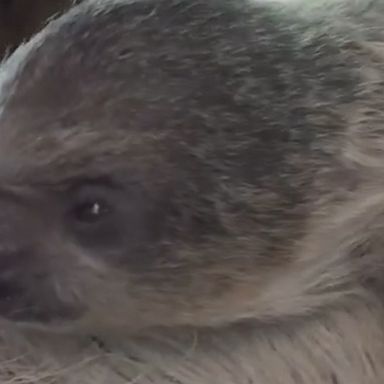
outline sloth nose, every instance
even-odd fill
[[[56,295],[49,268],[51,257],[43,244],[48,232],[47,223],[40,217],[42,213],[31,204],[25,204],[24,198],[5,196],[0,188],[0,317],[10,321],[26,323],[49,323],[62,318],[67,319],[77,317],[80,310],[60,300]]]
[[[32,256],[34,245],[32,230],[29,232],[26,223],[22,223],[15,219],[6,217],[0,212],[0,285],[1,282],[14,280],[19,278],[21,274],[26,274],[28,270],[32,267],[33,260]]]
[[[28,207],[18,199],[7,193],[0,191],[0,316],[7,317],[12,313],[18,310],[22,302],[27,295],[27,291],[24,287],[26,286],[25,282],[30,278],[30,274],[34,273],[36,261],[33,250],[34,246],[36,230],[36,225],[35,221],[31,219],[31,213]]]
[[[27,252],[22,250],[14,250],[10,251],[8,247],[6,248],[0,246],[0,284],[5,281],[9,281],[17,279],[21,273],[25,274],[31,265]]]
[[[9,281],[0,281],[0,316],[8,318],[11,318],[17,313],[18,309],[22,307],[21,303],[23,296],[23,292],[22,288],[17,286],[16,284]]]
[[[42,269],[38,259],[32,250],[16,249],[10,252],[10,249],[0,248],[0,317],[8,320],[18,322],[45,321],[52,315],[50,310],[45,312],[42,309],[43,296],[47,294],[46,289],[47,275]]]
[[[33,205],[28,197],[15,192],[5,191],[0,188],[0,274],[4,269],[8,269],[16,264],[20,265],[22,261],[25,261],[28,253],[24,250],[28,250],[31,245],[36,242],[36,235],[39,229],[41,220],[38,214],[33,209]]]
[[[25,253],[21,251],[13,251],[0,247],[0,316],[10,318],[23,306],[24,297],[25,299],[27,292],[25,288],[25,280],[30,267]]]

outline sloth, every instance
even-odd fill
[[[381,383],[384,378],[383,236],[384,226],[383,166],[384,108],[384,1],[334,1],[312,4],[294,0],[290,3],[240,0],[86,0],[49,24],[0,65],[0,314],[3,326],[3,379],[39,383],[52,382],[52,376],[32,376],[45,363],[61,375],[55,382],[70,383],[243,384],[305,384]],[[29,353],[29,361],[10,369],[11,360]],[[88,361],[80,372],[65,368],[81,360]]]

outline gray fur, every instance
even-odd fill
[[[24,377],[25,382],[93,383],[222,384],[381,383],[384,378],[384,341],[382,289],[383,212],[384,30],[384,1],[324,1],[316,4],[295,0],[291,3],[237,0],[88,0],[68,12],[19,49],[0,67],[0,223],[0,313],[12,329],[4,332],[4,381]],[[111,201],[116,214],[100,227],[80,227],[67,212],[79,191]],[[37,378],[34,368],[44,375]]]

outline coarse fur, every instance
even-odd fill
[[[52,23],[7,59],[0,68],[0,315],[3,319],[0,382],[79,384],[95,383],[222,384],[380,384],[384,379],[383,235],[384,231],[383,159],[384,115],[384,1],[367,1],[279,2],[236,0],[86,0]]]

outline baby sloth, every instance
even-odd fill
[[[336,1],[321,5],[297,1],[286,3],[239,0],[88,0],[71,9],[11,55],[0,67],[0,317],[22,329],[67,334],[133,334],[167,330],[194,329],[220,338],[220,348],[210,344],[200,349],[205,363],[231,349],[251,360],[252,373],[239,380],[216,381],[225,384],[326,383],[380,384],[384,379],[384,314],[383,305],[384,223],[384,1]],[[156,380],[147,382],[211,384],[215,381],[198,377],[191,381]]]

